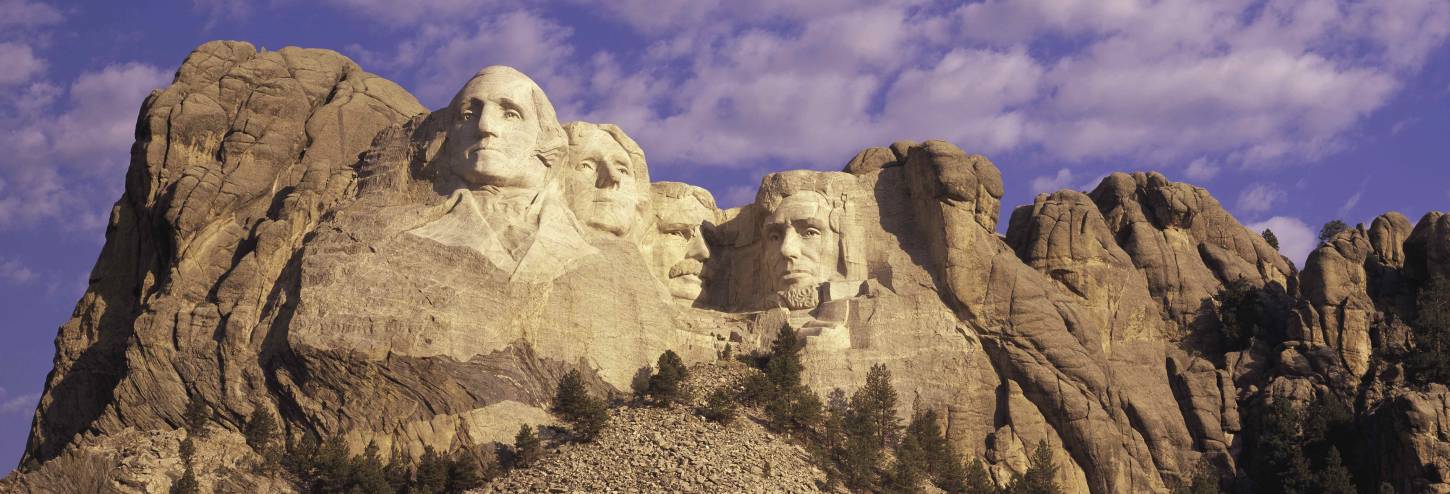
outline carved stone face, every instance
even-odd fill
[[[766,218],[764,225],[765,256],[766,271],[776,292],[792,297],[814,291],[816,286],[831,279],[838,261],[839,245],[836,232],[832,230],[830,222],[831,203],[824,195],[813,191],[803,191],[785,198]]]
[[[573,132],[571,146],[571,166],[564,174],[571,208],[582,222],[591,228],[621,237],[629,234],[639,219],[639,208],[642,198],[637,175],[628,152],[613,136],[597,127],[591,126]]]
[[[486,186],[538,188],[544,184],[547,166],[534,155],[540,139],[540,124],[533,95],[537,87],[529,78],[510,69],[494,71],[486,70],[468,82],[455,97],[448,111],[452,112],[452,123],[443,149],[449,170],[472,188]]]
[[[706,280],[705,263],[712,255],[703,235],[706,228],[712,228],[715,217],[713,206],[705,204],[694,193],[662,194],[657,192],[653,198],[655,220],[653,228],[646,232],[643,240],[652,270],[670,291],[672,298],[679,302],[692,303],[700,297]]]

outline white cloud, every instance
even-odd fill
[[[752,167],[767,159],[787,166],[833,167],[862,147],[905,139],[945,138],[969,150],[992,153],[1028,149],[1070,165],[1093,158],[1189,164],[1184,173],[1193,180],[1211,180],[1220,170],[1313,160],[1348,145],[1345,137],[1368,114],[1382,107],[1450,35],[1450,4],[1441,0],[1404,0],[1347,6],[1324,0],[1123,1],[1051,0],[987,0],[956,8],[923,2],[708,0],[662,4],[640,0],[605,2],[574,0],[563,8],[581,8],[631,27],[641,39],[632,51],[579,45],[568,25],[530,4],[432,0],[415,7],[374,0],[331,0],[333,5],[380,23],[410,27],[417,32],[400,44],[349,47],[365,65],[407,75],[423,102],[439,107],[473,70],[494,62],[518,65],[546,88],[564,118],[616,122],[641,142],[657,167],[683,163]],[[1036,48],[1042,38],[1071,38],[1075,44],[1048,50]]]
[[[1269,211],[1278,203],[1287,199],[1287,193],[1272,184],[1256,183],[1241,191],[1236,203],[1237,210],[1244,213],[1257,213]]]
[[[1265,221],[1244,225],[1254,232],[1261,232],[1266,229],[1273,231],[1279,242],[1281,253],[1294,262],[1298,267],[1303,267],[1308,255],[1317,245],[1317,235],[1314,229],[1298,218],[1281,216],[1274,216]]]
[[[1056,191],[1068,186],[1074,179],[1074,174],[1068,168],[1061,168],[1055,175],[1049,176],[1042,176],[1034,178],[1031,183],[1031,191],[1034,195],[1040,193]]]
[[[59,10],[46,4],[21,0],[0,0],[0,28],[38,27],[56,24],[63,20],[63,16]]]
[[[20,84],[29,82],[35,77],[43,73],[46,67],[46,62],[35,55],[31,46],[25,44],[12,42],[0,42],[0,87]]]
[[[121,194],[120,174],[129,161],[139,107],[149,91],[167,84],[171,73],[149,65],[132,63],[112,65],[81,75],[65,89],[66,99],[63,108],[54,108],[53,102],[59,99],[60,87],[47,83],[34,83],[20,97],[31,99],[23,103],[12,103],[18,110],[14,119],[0,120],[0,178],[6,186],[0,190],[0,229],[26,226],[49,220],[53,221],[63,229],[95,231],[105,224],[107,207]]]
[[[39,393],[28,394],[20,395],[0,403],[0,414],[7,414],[19,412],[29,412],[33,411],[37,404],[40,397]]]
[[[22,284],[27,283],[35,278],[35,273],[27,267],[16,260],[10,259],[0,259],[0,280],[6,281],[15,284]]]
[[[1337,211],[1339,217],[1347,217],[1350,213],[1359,203],[1363,196],[1363,194],[1370,181],[1368,177],[1362,180],[1358,188],[1345,202]]]
[[[57,117],[49,135],[53,148],[62,157],[71,160],[80,168],[108,167],[123,167],[129,163],[129,148],[134,139],[136,122],[142,102],[151,90],[162,88],[170,83],[171,73],[150,65],[135,63],[109,65],[101,70],[80,75],[70,87],[68,96],[69,110]]]
[[[1211,179],[1216,176],[1219,171],[1219,167],[1205,157],[1201,157],[1191,162],[1185,167],[1185,174],[1189,179],[1201,181],[1206,181]]]

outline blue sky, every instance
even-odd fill
[[[73,2],[0,0],[0,315],[0,466],[15,466],[51,359],[56,328],[70,316],[101,246],[108,209],[119,196],[139,105],[148,91],[165,86],[190,49],[209,39],[241,39],[272,50],[289,45],[334,49],[411,90],[428,107],[439,108],[471,72],[490,64],[514,65],[537,79],[556,103],[561,119],[617,123],[645,147],[655,180],[681,180],[706,186],[728,207],[749,201],[762,174],[788,168],[838,169],[859,149],[903,139],[941,138],[991,158],[1002,169],[1008,192],[1004,208],[1029,203],[1035,193],[1061,188],[1089,189],[1110,171],[1155,170],[1208,188],[1242,223],[1276,230],[1287,255],[1301,265],[1319,224],[1338,217],[1354,225],[1394,209],[1416,220],[1426,212],[1450,207],[1450,1],[1222,0],[823,1],[703,0],[682,2],[560,0],[551,2],[327,0]]]

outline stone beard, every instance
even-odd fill
[[[763,223],[765,272],[770,276],[772,290],[777,296],[778,302],[790,309],[814,308],[819,302],[818,286],[838,276],[837,269],[840,252],[840,230],[832,220],[833,207],[824,194],[813,191],[802,191],[786,197],[766,216]]]
[[[562,174],[567,196],[572,210],[582,223],[588,228],[617,237],[626,237],[633,233],[649,201],[649,179],[643,152],[636,143],[615,126],[573,122],[564,127],[570,139],[570,159]]]
[[[677,302],[692,304],[701,298],[708,276],[706,268],[712,252],[705,238],[706,229],[713,228],[717,213],[713,198],[702,188],[674,182],[654,183],[651,203],[654,208],[652,227],[648,229],[642,239],[642,245],[653,271]]]

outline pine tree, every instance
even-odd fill
[[[210,418],[211,413],[209,407],[203,402],[198,394],[192,394],[188,402],[183,415],[183,419],[188,432],[192,434],[198,434],[202,432],[205,425]]]
[[[1219,494],[1220,490],[1217,475],[1211,464],[1202,457],[1193,467],[1187,480],[1180,481],[1172,489],[1173,494]]]
[[[1258,492],[1273,493],[1308,493],[1312,478],[1299,437],[1300,416],[1287,399],[1276,399],[1263,405],[1256,415],[1253,447],[1251,451],[1250,473]]]
[[[484,479],[484,475],[477,462],[460,452],[451,456],[446,463],[447,480],[445,486],[444,492],[448,494],[460,494],[482,486]]]
[[[1013,494],[1051,494],[1063,492],[1054,479],[1058,469],[1052,458],[1052,453],[1045,441],[1040,441],[1028,459],[1028,467],[1025,473],[1013,480],[1007,491]]]
[[[244,427],[244,436],[248,445],[263,458],[260,468],[264,471],[272,470],[278,463],[282,454],[280,446],[280,435],[276,421],[271,414],[260,407],[257,407],[247,421]]]
[[[861,412],[854,399],[852,405],[848,411],[845,422],[845,442],[840,455],[841,470],[848,486],[857,490],[869,490],[873,487],[874,473],[880,465],[882,457],[882,448],[875,424],[869,414]]]
[[[772,343],[770,355],[766,367],[766,374],[770,382],[779,390],[791,390],[801,385],[801,374],[804,368],[800,360],[796,334],[789,326],[783,326]]]
[[[891,383],[890,371],[883,364],[875,364],[868,372],[865,385],[852,396],[851,408],[862,414],[870,423],[874,434],[877,438],[880,447],[888,447],[900,429],[900,424],[896,414],[897,394]]]
[[[514,452],[515,454],[515,465],[522,468],[526,468],[532,465],[538,459],[542,456],[543,450],[541,441],[528,424],[524,424],[520,428],[515,438]]]
[[[658,371],[650,377],[647,394],[659,404],[665,405],[681,400],[683,383],[688,376],[688,369],[678,355],[671,350],[667,350],[658,358],[657,365]]]
[[[962,489],[964,471],[961,462],[953,452],[938,423],[938,417],[935,410],[927,410],[914,413],[902,441],[911,440],[922,449],[926,463],[925,471],[933,483],[942,489],[949,491]]]
[[[442,494],[447,491],[449,474],[448,467],[448,461],[436,452],[431,446],[427,446],[418,464],[414,480],[409,490],[409,494]]]
[[[927,473],[928,463],[927,453],[916,437],[911,435],[905,435],[895,449],[895,462],[887,484],[891,486],[894,492],[912,493],[920,491],[920,483]]]
[[[840,388],[834,388],[828,395],[825,406],[822,435],[824,449],[833,456],[840,456],[840,450],[844,447],[846,431],[845,424],[846,418],[849,411],[849,403],[846,398],[845,391]]]
[[[1271,247],[1277,251],[1280,250],[1280,246],[1279,241],[1276,235],[1270,229],[1266,229],[1262,232],[1262,236],[1265,240]]]
[[[1315,492],[1323,494],[1353,494],[1357,492],[1354,480],[1350,472],[1343,463],[1338,449],[1331,446],[1325,459],[1323,467],[1319,469],[1314,477],[1317,483]]]
[[[576,370],[571,370],[559,381],[553,405],[552,411],[571,424],[574,433],[584,440],[589,442],[602,430],[608,419],[607,407],[603,401],[590,396],[585,389],[581,374]]]
[[[194,470],[191,466],[187,466],[183,474],[172,487],[171,493],[176,494],[197,494],[199,491],[199,483],[196,477]]]
[[[733,359],[733,353],[732,349],[731,344],[727,342],[720,354],[720,359],[727,361]]]
[[[1415,380],[1421,383],[1450,383],[1450,280],[1437,280],[1422,288],[1417,296],[1416,305],[1418,315],[1412,327],[1414,347],[1406,362],[1406,366]]]
[[[964,488],[961,492],[968,494],[995,494],[998,490],[996,485],[991,479],[983,463],[979,457],[974,457],[972,461],[967,468],[965,478]]]
[[[351,473],[348,480],[348,492],[381,493],[393,492],[392,488],[388,481],[378,446],[375,441],[370,441],[363,454],[351,459]]]

